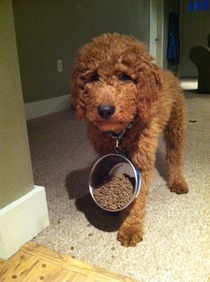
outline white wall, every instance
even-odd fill
[[[47,206],[44,187],[34,187],[26,126],[19,69],[14,27],[13,12],[11,0],[0,1],[0,84],[1,88],[0,107],[0,258],[7,260],[11,256],[25,243],[30,240],[49,224]]]
[[[24,108],[21,85],[15,36],[12,3],[11,1],[0,1],[0,67],[0,82],[1,88],[0,111],[0,166],[1,170],[0,175],[0,209],[31,190],[34,188],[31,163],[29,149],[26,126]]]

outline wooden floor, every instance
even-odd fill
[[[94,281],[103,282],[131,282],[135,281],[120,274],[116,274],[101,268],[91,265],[70,257],[63,255],[31,242],[29,242],[22,247],[19,251],[8,260],[6,261],[0,259],[0,282],[35,282],[39,281],[48,282],[96,282]]]

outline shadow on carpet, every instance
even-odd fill
[[[66,180],[66,188],[70,199],[76,199],[76,208],[84,214],[86,218],[89,222],[91,224],[98,229],[104,231],[109,232],[113,232],[119,229],[120,225],[120,214],[117,212],[109,212],[105,211],[96,205],[93,200],[89,192],[88,180],[92,165],[88,167],[80,170],[76,170],[67,175]],[[73,184],[74,189],[72,189],[72,182]]]

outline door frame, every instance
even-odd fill
[[[164,0],[150,0],[150,10],[149,31],[149,50],[151,54],[155,57],[156,62],[159,67],[163,67],[163,55],[164,29]]]

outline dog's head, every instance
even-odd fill
[[[146,123],[150,116],[152,106],[157,99],[161,86],[161,81],[160,72],[154,62],[154,60],[148,53],[145,45],[134,38],[129,36],[113,33],[115,34],[104,34],[95,38],[90,43],[83,46],[80,51],[78,56],[75,61],[72,82],[72,86],[73,102],[76,109],[77,116],[81,119],[87,119],[102,131],[113,131],[117,133],[124,129],[131,122],[137,117],[142,123]]]

